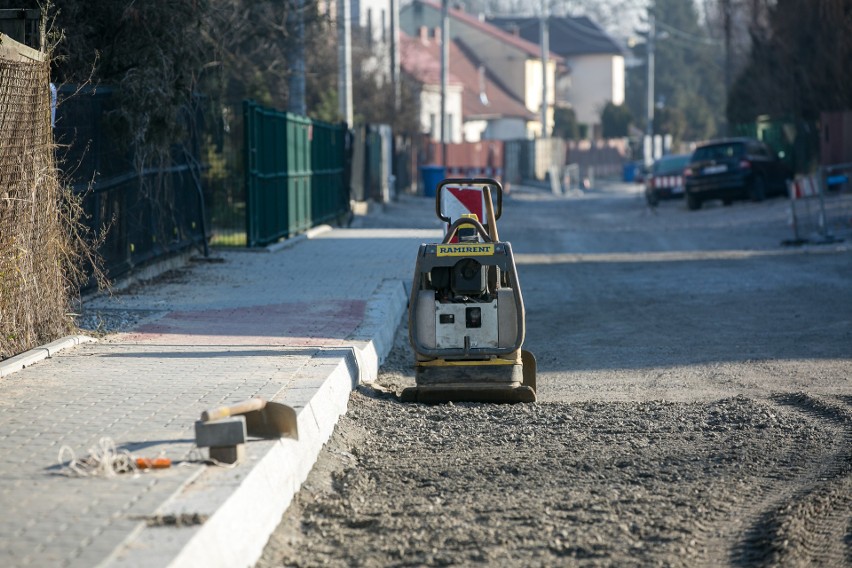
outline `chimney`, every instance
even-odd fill
[[[441,44],[442,42],[441,31],[441,27],[439,26],[434,28],[434,37],[436,44]]]
[[[425,26],[419,26],[418,31],[419,39],[423,45],[428,45],[429,41],[429,37],[428,28]]]

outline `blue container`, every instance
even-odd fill
[[[435,197],[438,184],[445,179],[445,167],[438,165],[426,165],[420,167],[421,176],[423,187],[423,195],[429,197]]]
[[[637,162],[626,162],[623,167],[623,182],[634,182],[636,179],[636,174],[638,173],[639,165]]]
[[[828,188],[832,190],[836,189],[840,189],[848,180],[848,176],[841,174],[838,175],[828,176],[826,181]]]

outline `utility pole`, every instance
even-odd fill
[[[293,57],[293,68],[288,83],[288,111],[301,116],[306,116],[305,89],[305,58],[304,45],[305,41],[304,26],[304,0],[296,0],[290,4],[288,15],[289,31],[294,34]]]
[[[655,6],[648,8],[649,14],[649,27],[647,43],[647,111],[646,138],[644,146],[644,158],[645,164],[650,166],[653,162],[654,140],[654,113],[655,49],[656,30],[655,13]]]
[[[731,0],[721,0],[721,5],[723,12],[724,43],[725,49],[725,98],[726,102],[729,95],[732,81],[732,13]],[[727,135],[727,121],[725,121],[725,130]]]
[[[547,4],[547,0],[541,0],[540,36],[542,67],[542,99],[541,110],[542,138],[548,138],[548,74],[549,38],[549,34]]]
[[[447,145],[449,141],[447,122],[447,99],[449,68],[449,29],[448,0],[442,0],[441,13],[441,104],[441,126],[442,164],[446,172],[447,162]]]
[[[351,56],[351,19],[350,0],[337,0],[338,55],[338,87],[339,113],[350,129],[353,125],[353,110]]]
[[[399,37],[399,0],[390,0],[390,17],[391,47],[390,51],[391,59],[391,79],[394,90],[394,107],[397,112],[400,108],[401,90],[400,84]]]

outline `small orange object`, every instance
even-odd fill
[[[163,469],[171,467],[171,459],[164,457],[157,458],[136,458],[136,465],[138,469]]]

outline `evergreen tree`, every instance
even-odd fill
[[[557,106],[554,110],[554,119],[553,136],[567,140],[576,140],[580,135],[580,129],[576,117],[575,111],[570,107]]]
[[[626,105],[616,105],[609,101],[601,112],[601,118],[602,136],[605,138],[611,138],[624,137],[628,136],[629,127],[633,120],[632,114]]]
[[[732,123],[752,122],[759,115],[815,121],[822,111],[852,110],[852,81],[849,69],[852,61],[852,1],[848,0],[778,0],[769,17],[769,29],[763,38],[755,35],[750,63],[733,85],[727,112]]]

